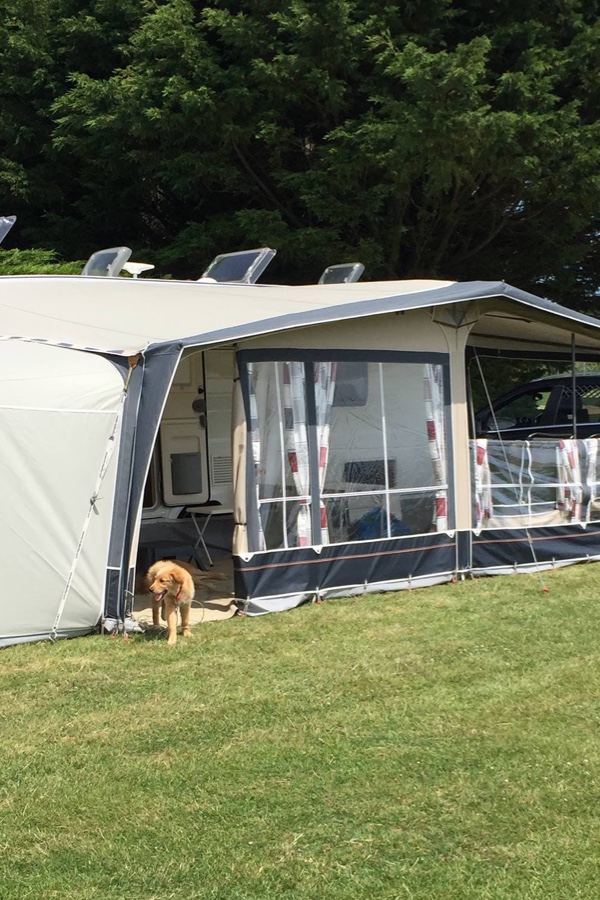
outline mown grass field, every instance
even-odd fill
[[[258,619],[237,618],[196,628],[194,638],[168,649],[164,640],[140,634],[129,641],[98,636],[57,643],[17,646],[0,651],[0,896],[9,900],[122,900],[304,898],[441,898],[445,900],[591,898],[600,896],[600,566],[588,563],[545,576],[546,594],[535,576],[502,577],[417,591],[328,602]]]

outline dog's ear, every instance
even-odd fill
[[[178,587],[176,598],[180,599],[184,584],[184,575],[172,571],[171,576],[172,580]]]
[[[149,590],[150,586],[158,579],[160,572],[161,567],[158,563],[154,563],[148,570],[145,577],[146,582]]]

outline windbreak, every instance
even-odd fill
[[[471,442],[472,478],[474,499],[473,526],[476,533],[488,528],[525,527],[568,524],[584,524],[600,521],[600,480],[599,437],[579,440],[567,439],[554,440],[542,439],[510,442],[482,439]]]

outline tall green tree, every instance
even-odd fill
[[[125,61],[123,50],[144,13],[139,3],[132,0],[4,0],[0,28],[0,213],[17,213],[19,222],[8,241],[59,247],[65,253],[77,256],[77,239],[73,244],[70,238],[89,226],[94,211],[85,208],[90,186],[79,176],[85,168],[85,160],[69,157],[58,150],[54,142],[56,123],[53,104],[72,88],[72,78],[86,75],[99,83],[111,76]]]
[[[366,277],[500,278],[579,308],[593,309],[600,279],[600,257],[597,245],[600,201],[600,32],[598,0],[529,0],[517,6],[507,0],[424,0],[401,4],[387,0],[141,0],[41,0],[43,9],[54,11],[40,40],[40,84],[16,107],[24,122],[35,105],[41,137],[36,159],[25,159],[13,129],[0,153],[14,169],[13,197],[21,199],[27,235],[70,256],[83,257],[100,244],[126,243],[149,251],[164,270],[183,277],[197,275],[215,252],[266,243],[278,248],[275,276],[292,280],[315,279],[326,264],[358,257],[367,265]],[[19,178],[29,185],[29,193],[19,192]]]

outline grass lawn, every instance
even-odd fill
[[[0,896],[9,900],[134,900],[266,898],[441,898],[445,900],[600,897],[600,617],[598,564],[585,564],[545,576],[546,594],[537,577],[523,575],[475,581],[411,592],[338,600],[256,619],[237,618],[196,628],[193,638],[168,649],[164,640],[136,634],[130,642],[98,636],[51,644],[21,645],[0,651]]]

